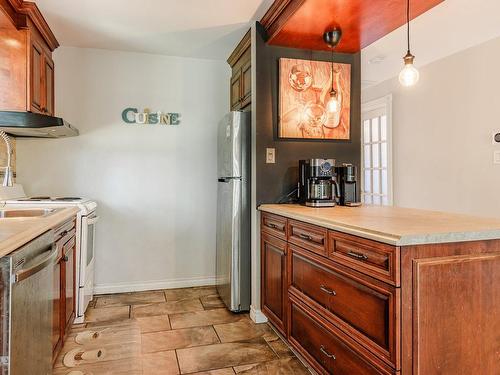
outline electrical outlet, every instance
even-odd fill
[[[266,148],[266,163],[269,164],[273,164],[276,162],[275,159],[275,148]]]
[[[500,151],[494,151],[493,156],[494,154],[494,156],[493,160],[494,164],[500,164]]]

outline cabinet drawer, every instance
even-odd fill
[[[313,307],[329,320],[387,363],[397,368],[396,351],[397,312],[399,308],[399,292],[396,288],[370,278],[357,276],[347,268],[335,264],[331,261],[315,255],[294,246],[290,246],[291,256],[291,291]]]
[[[367,351],[360,347],[351,339],[307,307],[294,297],[290,295],[290,342],[294,348],[308,360],[316,371],[322,374],[349,375],[365,375],[396,374],[395,370],[381,363]]]
[[[399,248],[385,244],[333,231],[329,231],[329,257],[337,262],[357,270],[368,275],[396,286],[400,286],[399,267]]]
[[[280,216],[267,213],[261,213],[261,226],[262,232],[264,232],[279,238],[286,240],[287,232],[287,219]]]
[[[327,254],[327,236],[328,232],[327,229],[296,221],[289,220],[288,225],[288,236],[289,242],[302,247],[315,253],[326,256]]]

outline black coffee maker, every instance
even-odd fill
[[[332,207],[336,205],[336,201],[339,191],[338,185],[335,179],[335,159],[309,159],[309,160],[299,160],[299,202],[307,206],[314,207]]]
[[[339,204],[343,206],[359,206],[362,204],[358,200],[358,192],[357,175],[357,171],[355,166],[351,164],[342,164],[344,165],[335,168],[335,172],[339,188]]]

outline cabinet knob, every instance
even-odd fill
[[[69,259],[67,255],[66,254],[63,258],[64,263],[65,262],[68,262]]]

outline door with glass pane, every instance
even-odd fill
[[[366,204],[381,205],[392,205],[392,171],[391,142],[390,105],[387,105],[387,98],[383,100],[379,100],[367,104],[364,108],[362,116],[362,202]]]

